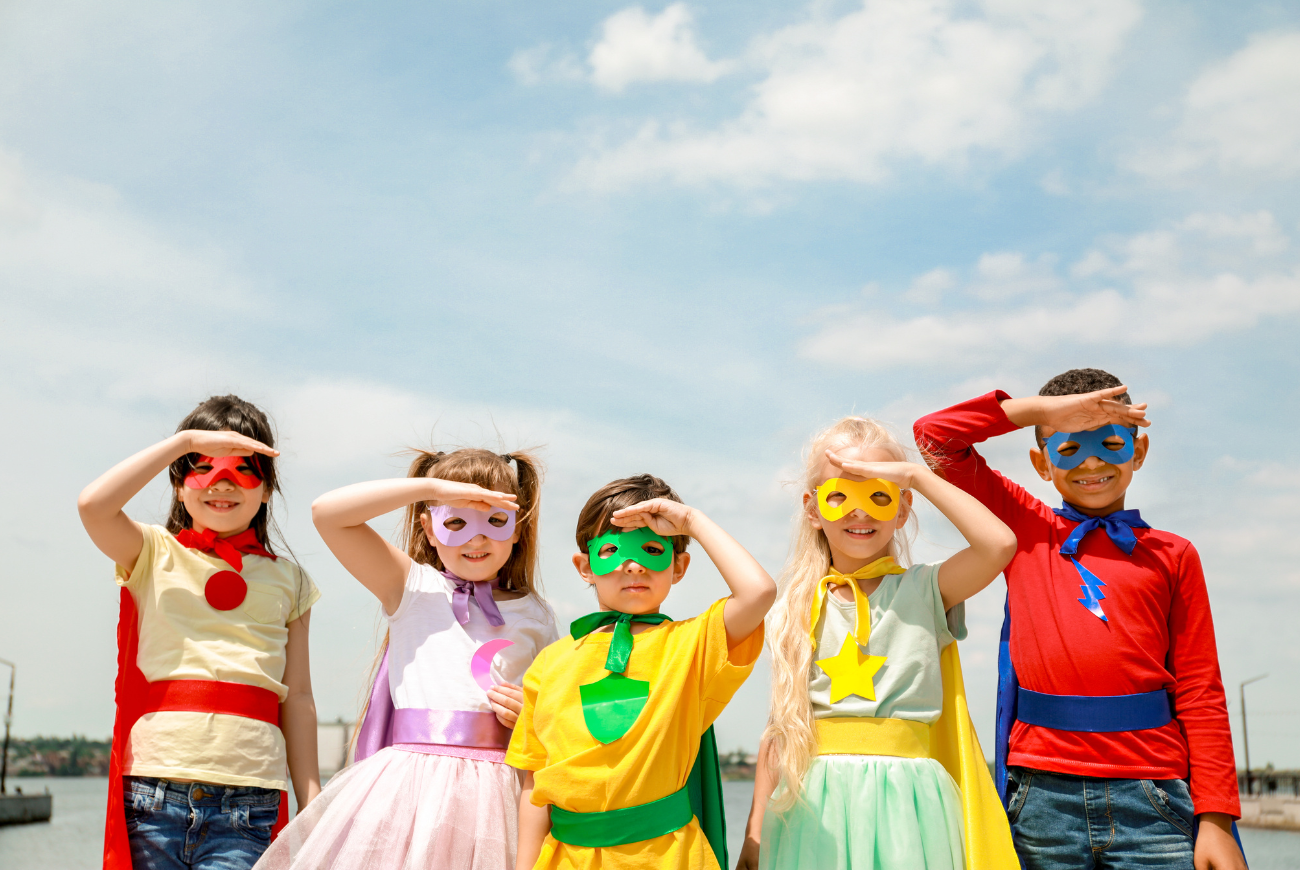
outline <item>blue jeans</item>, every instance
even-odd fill
[[[1127,870],[1131,868],[1193,868],[1193,806],[1187,784],[1181,780],[1149,780],[1086,778],[1021,768],[1010,768],[1008,813],[1016,849],[1025,870]]]
[[[124,781],[124,805],[133,866],[136,870],[176,870],[198,868],[205,870],[247,870],[255,864],[269,845],[271,831],[277,817],[281,795],[279,791],[253,787],[236,787],[203,783],[178,783],[152,778],[126,777]]]

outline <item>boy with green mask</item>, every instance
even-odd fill
[[[518,867],[687,868],[713,870],[727,865],[711,724],[750,673],[763,645],[762,622],[777,593],[772,578],[738,543],[701,512],[686,506],[662,480],[646,474],[612,482],[591,496],[579,517],[574,564],[583,580],[595,588],[600,610],[574,622],[569,635],[542,651],[524,678],[525,703],[507,753],[507,763],[527,772],[520,805]],[[685,549],[691,537],[701,544],[733,593],[697,617],[676,622],[658,611],[672,587],[683,578],[691,560]]]

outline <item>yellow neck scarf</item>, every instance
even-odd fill
[[[884,556],[849,574],[841,573],[832,566],[829,574],[820,580],[814,594],[810,617],[809,639],[815,644],[815,631],[829,587],[849,584],[855,596],[856,617],[854,635],[859,646],[866,648],[870,635],[870,610],[867,598],[856,581],[860,579],[871,579],[891,574],[905,574],[905,569],[898,565],[892,556]]]

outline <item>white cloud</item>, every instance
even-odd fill
[[[507,67],[520,83],[530,87],[553,81],[580,81],[586,78],[586,72],[577,58],[571,53],[550,43],[543,43],[533,47],[516,51],[507,63]]]
[[[996,301],[1052,291],[1060,287],[1060,281],[1055,272],[1056,258],[1052,255],[1043,255],[1033,262],[1027,262],[1023,254],[1017,252],[985,253],[980,257],[975,268],[978,280],[971,288],[972,293],[982,300]]]
[[[521,85],[534,86],[550,82],[586,81],[607,92],[620,93],[632,84],[658,82],[711,82],[735,69],[735,62],[710,60],[698,43],[692,12],[684,3],[677,2],[653,16],[640,6],[629,7],[613,14],[601,24],[599,38],[592,47],[585,63],[572,51],[548,42],[516,51],[506,65]]]
[[[949,270],[942,268],[936,268],[915,278],[904,295],[904,299],[913,304],[932,306],[938,304],[944,292],[955,286],[956,282],[954,275]]]
[[[683,2],[670,5],[657,15],[650,15],[640,6],[630,7],[614,14],[603,23],[600,41],[593,48],[589,57],[593,83],[602,89],[618,92],[634,82],[685,81],[712,82],[731,69],[728,63],[711,61],[697,44],[691,13]]]
[[[985,254],[976,264],[962,293],[994,304],[948,309],[909,318],[892,318],[873,310],[837,308],[821,317],[822,327],[801,345],[804,357],[840,364],[845,360],[835,349],[853,343],[853,337],[868,328],[880,338],[860,364],[874,368],[982,363],[1055,348],[1121,343],[1139,346],[1187,346],[1215,335],[1242,331],[1272,317],[1293,317],[1300,314],[1300,263],[1278,259],[1289,243],[1269,212],[1241,216],[1196,213],[1168,229],[1106,239],[1067,270],[1069,280],[1057,273],[1054,257],[1044,256],[1030,264],[1018,253]],[[1131,324],[1131,328],[1060,329],[1063,324]]]
[[[1291,176],[1300,171],[1300,30],[1255,35],[1240,51],[1204,70],[1188,87],[1181,104],[1181,118],[1169,141],[1137,155],[1131,162],[1137,170],[1158,176],[1178,175],[1208,166],[1230,173],[1244,172]]]
[[[1108,78],[1112,58],[1141,14],[1137,0],[984,0],[974,12],[952,0],[865,0],[861,8],[834,19],[815,11],[808,20],[756,39],[747,61],[762,74],[741,114],[710,129],[648,120],[630,140],[590,156],[578,166],[578,178],[595,187],[609,188],[661,177],[690,184],[717,180],[751,186],[782,180],[844,179],[878,182],[901,160],[960,168],[976,154],[1014,155],[1025,147],[1042,115],[1076,108],[1095,96]]]

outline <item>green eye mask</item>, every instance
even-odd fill
[[[666,570],[672,563],[672,542],[657,534],[646,526],[626,531],[611,530],[589,542],[588,549],[592,571],[600,577],[619,569],[625,561],[633,561],[652,571]],[[600,556],[601,548],[613,543],[616,549],[606,556]],[[645,546],[653,542],[662,550],[658,554],[645,551]]]

